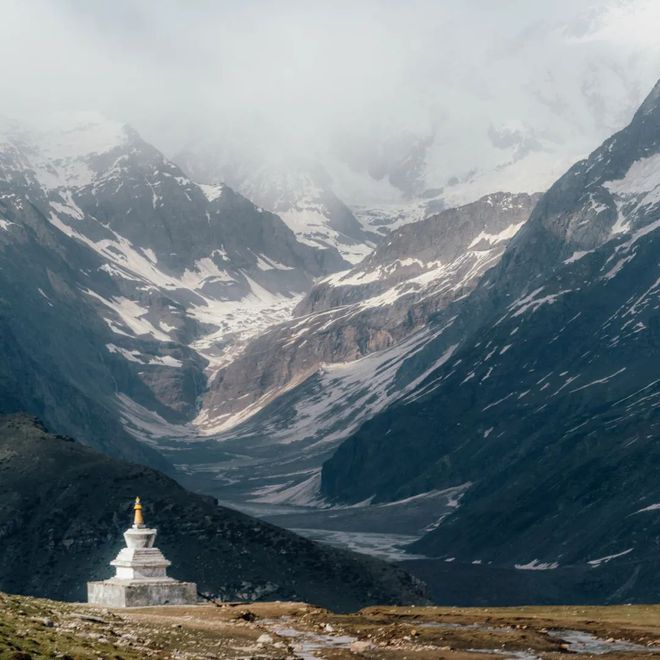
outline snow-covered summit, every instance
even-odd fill
[[[0,145],[5,153],[12,150],[20,157],[20,164],[23,168],[31,170],[41,186],[47,189],[66,187],[81,187],[94,182],[97,172],[94,162],[98,157],[120,149],[124,149],[139,138],[136,132],[127,125],[107,118],[99,113],[86,112],[49,117],[36,127],[10,120],[0,121]]]
[[[244,194],[266,208],[278,214],[302,242],[313,246],[334,247],[339,250],[343,257],[351,263],[356,263],[373,250],[373,237],[359,223],[352,212],[332,191],[329,179],[323,173],[310,170],[287,170],[283,169],[271,170],[264,168],[243,183],[242,189]]]
[[[247,337],[272,324],[284,320],[315,280],[346,265],[336,250],[321,250],[302,243],[278,216],[261,209],[226,185],[197,184],[129,127],[92,114],[62,122],[48,121],[38,129],[4,121],[0,141],[0,247],[2,290],[9,290],[19,276],[28,301],[24,306],[9,304],[7,318],[0,313],[0,326],[6,321],[9,335],[27,324],[21,314],[49,313],[49,328],[61,338],[71,335],[71,329],[63,330],[75,317],[93,360],[100,361],[94,380],[105,393],[94,391],[92,406],[103,398],[103,407],[118,421],[120,404],[128,421],[142,408],[169,421],[184,419],[196,405],[195,401],[206,380],[205,367],[219,360]],[[30,335],[21,339],[26,354],[41,355],[63,375],[69,365],[68,346],[56,347]],[[70,416],[73,431],[78,412],[54,394],[53,415]],[[86,429],[76,433],[89,442],[98,442]],[[102,427],[103,422],[89,410],[90,417]],[[19,407],[30,411],[30,405],[23,401]]]
[[[99,113],[93,112],[78,112],[68,116],[57,117],[44,123],[44,130],[39,133],[41,147],[45,154],[53,160],[80,158],[95,154],[102,154],[127,144],[136,137],[135,131],[126,124],[109,118]]]
[[[356,218],[352,210],[334,192],[332,179],[318,163],[311,161],[288,162],[273,155],[268,161],[233,160],[220,145],[205,143],[201,145],[194,144],[176,156],[175,160],[193,179],[208,184],[224,182],[264,209],[279,215],[302,243],[317,248],[338,250],[344,259],[351,264],[357,263],[373,250],[378,234]]]

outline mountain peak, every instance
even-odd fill
[[[137,134],[131,127],[119,121],[114,120],[96,112],[77,112],[73,113],[57,113],[36,124],[29,122],[18,121],[9,117],[0,117],[0,134],[5,142],[19,142],[27,145],[50,159],[69,159],[80,158],[95,154],[105,153],[132,140]]]
[[[61,117],[55,117],[44,125],[44,129],[40,131],[36,139],[50,159],[67,159],[78,158],[96,154],[105,153],[130,141],[136,135],[132,128],[121,122],[110,119],[99,113],[93,112],[81,112]]]
[[[2,118],[0,122],[0,144],[5,152],[14,154],[14,169],[30,169],[43,188],[54,189],[69,186],[79,187],[91,183],[97,175],[93,162],[97,157],[139,143],[139,136],[131,127],[121,122],[107,118],[100,113],[82,112],[77,113],[58,113],[44,119],[37,124]]]
[[[653,88],[640,107],[637,113],[638,116],[648,115],[655,111],[660,109],[660,78],[656,83]]]

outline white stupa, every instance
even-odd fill
[[[88,582],[88,602],[109,607],[129,607],[170,604],[178,605],[195,603],[197,599],[196,583],[181,582],[167,576],[167,569],[171,564],[154,544],[157,533],[156,529],[146,527],[144,523],[140,498],[136,498],[134,509],[134,524],[124,534],[126,545],[110,564],[115,567],[116,573],[114,577],[104,581]]]

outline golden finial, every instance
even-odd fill
[[[136,497],[134,507],[134,527],[144,527],[144,521],[142,511],[142,506],[141,502],[140,497]]]

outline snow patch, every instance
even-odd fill
[[[559,567],[559,563],[555,562],[541,562],[537,559],[535,559],[526,564],[515,564],[515,568],[519,570],[532,570],[536,571],[551,570],[557,569]]]
[[[607,182],[603,185],[612,193],[620,195],[628,195],[652,192],[660,188],[660,153],[658,153],[634,162],[630,167],[623,178]]]
[[[224,190],[224,186],[222,184],[216,185],[200,184],[196,184],[205,196],[210,203],[218,199],[222,196]]]
[[[510,305],[509,310],[513,312],[512,317],[517,317],[528,312],[533,313],[542,306],[546,304],[552,304],[556,302],[560,296],[570,293],[570,290],[563,290],[556,293],[540,297],[537,297],[544,287],[540,287],[526,296],[516,301]]]
[[[650,505],[635,512],[636,513],[646,512],[651,511],[660,510],[660,503],[657,503]]]
[[[563,261],[564,264],[569,264],[577,261],[581,259],[586,255],[590,253],[590,251],[575,251],[571,256]]]
[[[522,222],[517,224],[512,224],[500,232],[495,234],[491,234],[483,231],[477,236],[472,241],[469,245],[468,249],[472,248],[478,245],[482,242],[488,243],[490,247],[503,241],[507,241],[514,237],[525,223]]]
[[[607,563],[612,560],[626,555],[632,552],[635,548],[630,548],[622,552],[610,555],[593,560],[586,562],[593,567],[597,567],[603,564]]]

